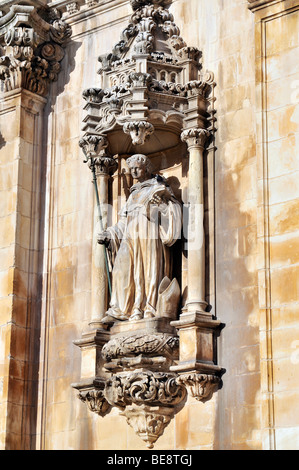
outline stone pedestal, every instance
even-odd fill
[[[81,339],[74,341],[74,344],[81,349],[81,378],[79,383],[73,383],[71,386],[79,392],[79,399],[87,404],[90,410],[103,417],[109,411],[111,407],[103,395],[106,380],[108,377],[103,368],[104,363],[102,357],[102,352],[103,346],[110,340],[110,333],[104,329],[98,329],[96,330],[92,330],[83,334]]]

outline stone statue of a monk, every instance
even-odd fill
[[[152,175],[150,160],[144,155],[137,154],[131,157],[126,161],[133,178],[138,181],[131,188],[129,197],[120,214],[118,223],[98,235],[98,242],[109,247],[112,253],[113,264],[112,279],[112,292],[110,306],[102,322],[111,322],[129,320],[137,320],[157,316],[157,307],[160,292],[169,290],[168,297],[168,308],[177,309],[178,297],[178,283],[174,284],[170,282],[172,267],[170,252],[169,248],[180,238],[182,225],[182,208],[165,179],[157,175]],[[175,295],[173,306],[170,295]]]

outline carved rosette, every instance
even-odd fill
[[[5,23],[5,15],[2,19],[2,25],[0,29],[0,83],[2,92],[7,92],[19,88],[24,88],[41,96],[46,96],[51,82],[56,81],[61,68],[60,64],[64,56],[63,46],[66,41],[71,35],[71,28],[60,17],[59,13],[55,10],[49,11],[47,20],[39,16],[36,7],[31,6],[19,5],[15,2],[13,13],[14,17],[11,12],[6,14],[7,20],[7,26]]]
[[[149,137],[154,133],[154,126],[150,123],[146,121],[134,121],[132,122],[128,122],[124,124],[123,129],[124,133],[130,135],[132,140],[133,145],[140,145],[138,146],[144,145],[144,144]]]

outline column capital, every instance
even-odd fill
[[[191,129],[186,129],[182,132],[181,137],[182,141],[187,143],[188,147],[188,151],[189,150],[193,148],[197,148],[203,150],[207,141],[210,136],[210,132],[206,129],[200,128],[189,128]]]
[[[18,88],[22,88],[42,96],[47,96],[50,83],[57,80],[60,69],[60,63],[64,56],[64,43],[71,35],[71,27],[64,22],[57,10],[39,9],[40,5],[36,4],[20,5],[18,1],[12,1],[9,9],[0,20],[0,92],[7,92]]]
[[[106,154],[106,149],[108,146],[108,141],[106,135],[94,135],[90,134],[82,137],[79,142],[79,145],[82,149],[85,156],[84,162],[89,164],[90,169],[93,164],[95,166],[98,175],[108,176],[112,174],[116,169],[118,164],[113,158]]]

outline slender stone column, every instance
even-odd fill
[[[92,305],[91,320],[89,324],[90,329],[83,334],[81,339],[74,342],[81,350],[82,359],[81,366],[81,378],[79,383],[72,384],[73,388],[79,390],[81,399],[85,401],[91,400],[90,403],[97,404],[96,409],[98,414],[104,415],[107,410],[107,404],[102,395],[103,382],[106,373],[103,369],[103,362],[101,356],[101,351],[104,344],[109,340],[110,334],[103,327],[101,320],[105,315],[108,305],[108,285],[107,266],[105,256],[105,247],[97,243],[97,234],[107,228],[108,222],[108,210],[109,180],[112,173],[117,169],[118,165],[117,161],[106,155],[106,149],[108,145],[106,136],[87,134],[80,140],[79,144],[85,155],[86,159],[85,161],[91,169],[97,183],[98,199],[95,196],[94,227],[92,245],[92,270],[91,274],[92,282]],[[97,380],[97,385],[93,384],[95,379]]]
[[[94,328],[100,327],[101,320],[104,316],[108,306],[108,286],[107,263],[107,257],[105,260],[105,247],[97,243],[97,235],[107,227],[108,217],[108,184],[110,176],[117,167],[117,162],[112,158],[106,155],[105,150],[108,144],[105,136],[88,135],[81,139],[80,144],[83,150],[91,170],[94,164],[97,180],[97,186],[100,205],[95,204],[94,217],[94,226],[92,256],[92,310],[90,326]]]
[[[218,378],[222,373],[222,368],[214,364],[216,360],[214,344],[215,336],[221,327],[221,323],[213,319],[210,313],[206,312],[207,303],[205,299],[205,259],[204,206],[203,169],[203,155],[206,142],[209,136],[209,131],[201,128],[191,128],[183,131],[181,138],[187,143],[190,156],[189,165],[189,195],[188,199],[189,205],[188,236],[188,294],[187,301],[179,320],[170,323],[179,330],[180,340],[180,354],[178,364],[170,368],[181,375],[181,380],[192,388],[192,393],[198,400],[205,399],[216,390],[220,382]]]
[[[209,130],[193,128],[183,131],[182,136],[182,140],[187,142],[189,154],[189,195],[188,199],[189,205],[188,234],[188,296],[185,309],[187,313],[205,313],[207,305],[205,298],[205,245],[204,222],[204,200],[203,177],[203,154],[206,142],[209,135]]]
[[[106,229],[108,224],[108,184],[112,168],[115,169],[116,162],[110,158],[106,158],[104,159],[99,159],[96,165],[97,171],[97,177],[101,215],[101,220],[99,219],[99,215],[97,207],[95,209],[95,215],[93,241],[92,284],[92,316],[91,325],[96,327],[104,316],[107,310],[109,301],[108,284],[107,270],[104,251],[105,247],[97,243],[97,236],[101,231]]]
[[[44,111],[50,84],[57,79],[64,54],[63,44],[71,37],[71,29],[61,18],[58,13],[45,8],[41,17],[39,8],[42,2],[12,0],[8,2],[2,2],[0,24],[0,183],[1,198],[7,203],[1,203],[0,242],[0,256],[1,260],[0,279],[0,372],[1,395],[0,404],[3,419],[0,419],[0,449],[13,450],[31,450],[36,434],[36,422],[38,379],[38,364],[41,322],[41,282],[42,272],[41,259],[43,223],[43,202],[42,185],[44,165],[43,144]]]

